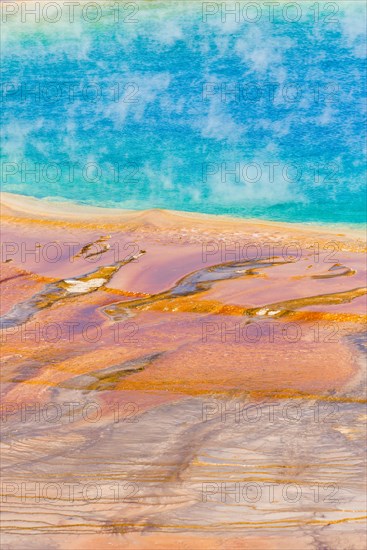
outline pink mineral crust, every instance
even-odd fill
[[[180,550],[313,550],[317,547],[362,550],[366,504],[363,482],[364,462],[361,451],[365,433],[365,365],[362,353],[366,298],[364,246],[360,233],[345,227],[329,228],[228,219],[160,211],[126,212],[60,205],[3,195],[4,226],[2,256],[2,380],[3,548],[46,548],[84,550],[88,548]],[[283,254],[289,243],[298,243],[302,254],[298,259]],[[265,245],[256,259],[256,246],[274,242],[274,258],[269,258]],[[256,485],[261,494],[256,500],[246,484]],[[235,246],[248,251],[247,264]],[[228,261],[239,264],[228,272]],[[302,493],[297,501],[294,491],[300,487]],[[269,483],[274,489],[273,499],[268,494]]]

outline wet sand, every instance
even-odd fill
[[[365,248],[362,231],[346,227],[306,226],[163,211],[129,212],[53,203],[3,193],[2,290],[3,535],[4,547],[41,548],[236,549],[361,549],[365,547],[364,443],[366,412],[364,340],[366,315]]]

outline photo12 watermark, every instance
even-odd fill
[[[101,23],[110,25],[113,24],[137,24],[139,21],[139,13],[142,2],[132,1],[95,1],[91,2],[80,0],[82,1],[27,1],[18,2],[6,1],[1,3],[1,19],[3,24],[15,22],[19,23],[28,24],[34,23],[55,25],[61,21],[70,24],[81,24],[79,23],[92,24]]]
[[[103,186],[107,189],[110,187],[108,182],[115,183],[137,183],[141,180],[142,172],[142,168],[137,162],[131,161],[124,163],[106,162],[102,165],[96,162],[53,162],[43,163],[22,161],[20,162],[1,162],[1,180],[3,184],[13,183],[11,182],[52,184],[62,182],[70,188],[74,185],[79,187],[81,183],[90,184],[98,184],[100,190]]]
[[[257,267],[269,265],[276,261],[287,262],[297,262],[306,259],[310,259],[313,263],[338,264],[339,260],[338,252],[342,252],[341,243],[336,241],[324,242],[311,241],[308,243],[294,241],[288,242],[281,242],[274,240],[262,241],[251,239],[235,240],[231,241],[217,240],[212,240],[202,243],[202,261],[204,264],[218,262],[218,263],[235,262],[262,262]],[[311,275],[315,277],[320,277],[333,275],[333,273]]]
[[[62,262],[73,264],[81,260],[85,261],[89,264],[94,264],[107,257],[112,263],[123,262],[128,262],[135,263],[139,262],[140,254],[140,248],[138,242],[128,242],[118,241],[108,242],[109,238],[104,236],[94,241],[81,243],[76,241],[63,242],[51,241],[46,242],[10,241],[3,241],[1,244],[1,261],[7,263],[13,261],[19,264],[24,265],[28,263],[37,264],[55,264]]]
[[[201,342],[206,343],[251,344],[270,344],[275,343],[296,344],[300,342],[315,343],[327,343],[334,344],[340,341],[342,334],[342,330],[337,322],[320,322],[320,321],[309,323],[287,322],[280,322],[274,319],[259,322],[246,320],[244,321],[201,321]]]
[[[301,23],[308,21],[329,25],[335,25],[339,23],[338,13],[340,12],[340,6],[341,2],[312,2],[302,1],[295,2],[273,1],[248,1],[234,1],[216,2],[208,1],[202,2],[202,22],[207,24],[214,23],[222,23],[255,24],[261,22],[276,23],[288,23],[292,24]]]
[[[1,83],[1,101],[11,103],[39,105],[48,105],[62,102],[63,105],[74,103],[77,101],[79,106],[81,102],[90,103],[109,102],[122,103],[133,105],[139,104],[141,101],[139,86],[136,82],[131,81],[127,82],[93,82],[86,81],[46,80],[42,79],[32,80],[15,80]]]
[[[36,401],[29,401],[25,402],[5,402],[0,405],[0,413],[1,423],[5,425],[8,423],[19,422],[22,424],[40,424],[61,425],[79,423],[96,424],[106,421],[106,417],[112,417],[115,424],[122,422],[133,423],[138,423],[139,404],[132,402],[117,402],[109,403],[107,407],[104,407],[99,403],[95,401],[65,401],[61,403],[53,401],[44,402]],[[12,436],[10,433],[10,444],[12,441]]]
[[[281,105],[292,107],[303,104],[304,101],[312,105],[336,103],[341,100],[342,92],[339,82],[285,82],[280,84],[276,82],[270,82],[251,80],[253,81],[236,81],[214,82],[203,82],[201,86],[201,97],[204,105],[214,100],[218,100],[221,104],[232,104],[243,105],[268,103],[270,105],[282,106]]]
[[[305,421],[317,424],[336,424],[341,420],[338,402],[310,402],[304,401],[298,402],[284,402],[280,401],[276,402],[246,403],[234,400],[229,402],[211,399],[202,402],[201,421],[207,423],[215,420],[230,426],[265,424],[272,425],[280,423],[293,424],[298,424]]]
[[[89,321],[69,321],[59,322],[53,321],[42,323],[29,321],[16,326],[11,322],[2,321],[1,325],[0,340],[2,344],[13,342],[39,344],[70,344],[83,342],[89,344],[95,344],[102,341],[107,338],[112,338],[112,343],[118,345],[139,344],[139,326],[136,322],[129,320],[125,322],[116,322],[110,326],[106,326],[101,323]]]
[[[4,479],[1,483],[1,499],[2,503],[7,504],[16,503],[29,504],[33,503],[38,504],[53,505],[59,507],[70,505],[75,503],[79,505],[91,503],[92,504],[100,502],[121,503],[133,503],[139,501],[139,494],[140,488],[139,483],[132,481],[122,481],[120,482],[112,480],[104,483],[72,481],[68,482],[44,481],[28,481],[16,482]]]
[[[205,183],[213,181],[219,181],[224,184],[239,184],[243,186],[247,184],[256,184],[260,182],[269,186],[273,186],[280,182],[288,184],[295,184],[305,178],[309,181],[316,185],[335,184],[339,182],[341,168],[337,162],[330,162],[326,163],[316,162],[310,163],[304,162],[301,164],[293,162],[291,163],[284,163],[273,161],[252,162],[231,161],[223,159],[221,162],[206,162],[201,164],[201,181]]]
[[[289,483],[263,482],[260,483],[255,481],[243,482],[227,482],[218,483],[208,482],[202,483],[201,501],[204,503],[217,502],[224,504],[238,504],[273,503],[278,505],[282,502],[292,504],[304,502],[304,505],[314,503],[331,504],[335,504],[339,503],[338,493],[339,489],[338,485],[330,483],[321,484],[317,483],[305,486],[295,482]]]

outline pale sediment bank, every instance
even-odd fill
[[[366,241],[366,233],[362,227],[343,224],[320,224],[308,223],[302,224],[249,218],[243,219],[237,217],[158,209],[152,209],[139,211],[109,208],[77,204],[69,201],[59,202],[2,192],[0,196],[1,211],[4,218],[18,218],[31,221],[42,222],[64,222],[77,225],[114,226],[118,229],[136,225],[149,226],[153,229],[192,229],[212,231],[242,231],[265,232],[277,231],[298,236],[302,235],[306,237],[317,234],[326,237],[344,237],[357,239],[361,241]]]

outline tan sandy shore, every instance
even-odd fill
[[[71,223],[89,223],[107,225],[127,226],[134,223],[146,224],[164,229],[174,227],[178,228],[189,227],[204,228],[208,230],[214,229],[218,232],[229,228],[233,231],[239,230],[268,231],[291,231],[293,235],[306,235],[321,234],[327,237],[334,236],[351,237],[362,241],[366,241],[366,231],[362,228],[341,224],[326,225],[289,223],[269,221],[256,219],[243,219],[224,216],[218,216],[195,213],[154,209],[144,211],[124,210],[81,205],[70,202],[57,202],[3,192],[0,195],[0,202],[3,216],[20,217],[34,220],[65,221]]]

